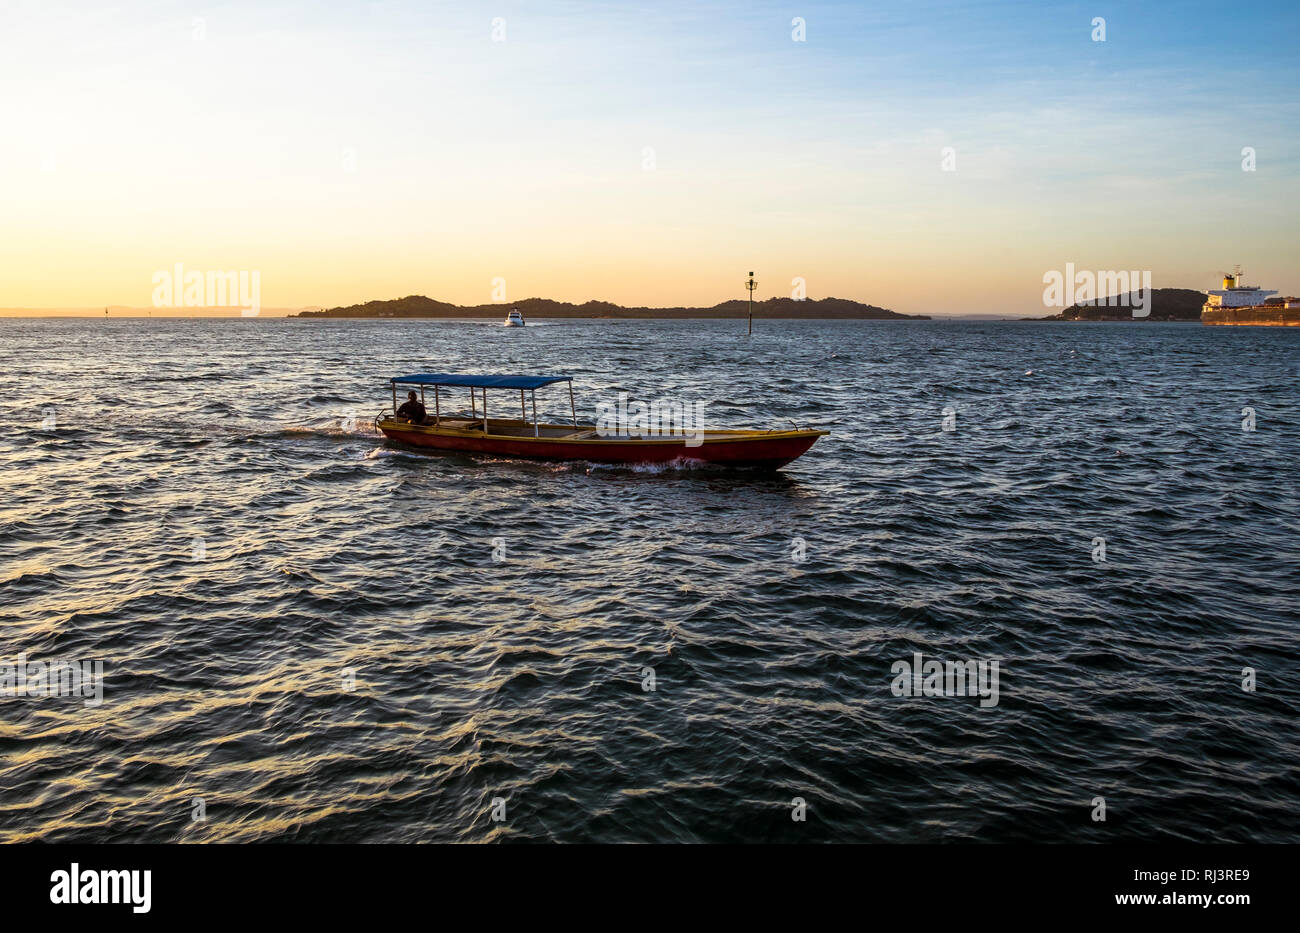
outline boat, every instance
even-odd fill
[[[599,464],[713,464],[731,468],[777,470],[808,451],[828,431],[798,427],[761,430],[705,429],[679,418],[677,423],[644,423],[636,418],[629,422],[603,417],[595,424],[578,422],[571,376],[419,373],[394,377],[390,380],[393,408],[379,412],[374,426],[394,443],[415,449],[556,461],[584,461]],[[568,383],[571,424],[540,422],[537,416],[536,390],[560,383]],[[397,416],[399,388],[418,393],[426,415],[419,419]],[[469,388],[470,412],[444,413],[444,389]],[[495,390],[503,408],[499,417],[488,417],[488,389]],[[517,391],[520,418],[506,416],[505,405],[512,409]],[[531,421],[526,403],[526,392],[531,394]],[[429,389],[432,393],[432,414],[427,407]]]
[[[1242,285],[1243,273],[1238,265],[1233,273],[1224,273],[1222,281],[1223,289],[1209,291],[1201,313],[1201,323],[1207,325],[1300,326],[1300,301],[1294,297],[1270,299],[1277,291]]]
[[[525,322],[521,312],[516,309],[514,309],[509,312],[503,326],[510,327],[521,327],[525,326]]]

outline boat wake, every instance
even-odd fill
[[[258,436],[272,439],[307,438],[314,437],[337,438],[361,438],[372,439],[384,436],[374,428],[372,420],[360,418],[327,418],[314,423],[287,425],[270,432],[261,432]]]
[[[595,463],[584,461],[574,465],[588,473],[599,472],[638,473],[643,474],[659,474],[679,472],[725,472],[728,468],[722,464],[715,464],[689,458],[679,458],[661,463],[635,463],[619,464]]]

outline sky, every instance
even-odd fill
[[[1251,284],[1300,294],[1300,60],[1300,5],[1292,3],[1106,2],[683,3],[461,2],[77,2],[2,0],[0,33],[0,308],[150,307],[158,273],[175,270],[258,272],[262,308],[332,306],[418,294],[467,305],[532,297],[656,306],[702,306],[744,296],[743,281],[754,270],[760,298],[791,295],[800,278],[809,298],[846,297],[914,314],[1040,314],[1049,270],[1150,270],[1154,287],[1218,288],[1217,275],[1240,262]],[[1255,150],[1254,171],[1243,171],[1243,147]]]

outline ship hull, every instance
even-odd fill
[[[1200,322],[1205,325],[1285,326],[1300,326],[1300,308],[1289,308],[1269,306],[1252,306],[1248,307],[1216,307],[1203,309]]]

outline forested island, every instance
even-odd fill
[[[1135,318],[1133,314],[1134,309],[1141,310],[1144,302],[1135,300],[1133,292],[1113,297],[1074,304],[1057,314],[1034,319],[1048,321],[1198,321],[1201,315],[1201,310],[1207,298],[1206,293],[1191,289],[1169,288],[1157,288],[1152,290],[1146,305],[1150,310],[1147,316]]]
[[[356,318],[503,318],[510,309],[519,309],[527,319],[566,318],[640,318],[663,319],[706,318],[745,318],[748,313],[748,302],[740,299],[727,301],[710,307],[627,307],[603,301],[593,301],[577,304],[538,298],[530,298],[515,302],[500,302],[471,306],[462,306],[421,296],[409,296],[401,299],[371,301],[363,304],[312,311],[301,311],[295,317]],[[926,315],[907,315],[849,299],[830,298],[816,299],[771,298],[753,303],[753,316],[757,319],[800,319],[929,320]]]

